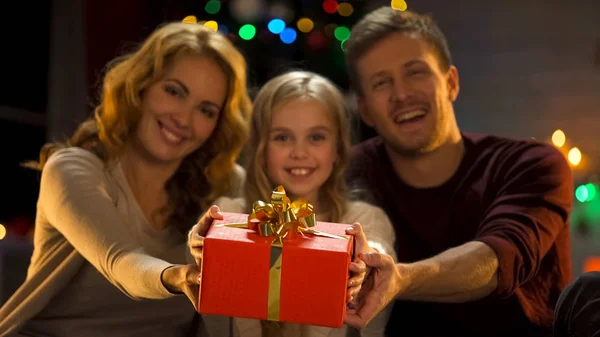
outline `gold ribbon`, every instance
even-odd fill
[[[272,191],[271,204],[259,200],[254,203],[247,223],[235,223],[216,225],[226,227],[245,228],[257,231],[259,235],[264,237],[273,236],[271,244],[267,320],[279,321],[280,311],[280,293],[281,283],[282,249],[285,240],[294,240],[298,235],[309,234],[338,239],[348,239],[347,237],[330,234],[313,229],[316,225],[316,217],[312,205],[304,199],[300,199],[290,202],[282,185]]]

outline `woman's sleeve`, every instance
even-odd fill
[[[116,287],[131,298],[138,299],[146,298],[151,299],[167,298],[175,295],[168,291],[161,282],[161,272],[172,264],[151,256],[144,252],[130,232],[127,224],[118,212],[114,200],[110,197],[103,163],[93,154],[81,149],[67,149],[54,154],[46,164],[42,172],[38,207],[50,225],[63,235],[76,250]]]

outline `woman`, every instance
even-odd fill
[[[33,254],[26,281],[0,311],[0,336],[29,336],[129,336],[144,335],[177,336],[201,334],[202,329],[196,326],[200,317],[186,301],[197,302],[199,272],[195,264],[186,264],[186,245],[185,234],[215,198],[239,190],[244,171],[234,163],[247,136],[247,122],[252,106],[246,92],[246,64],[244,58],[225,37],[199,25],[172,22],[156,30],[137,51],[116,60],[105,75],[101,103],[96,109],[94,118],[83,123],[67,144],[48,144],[42,149],[38,166],[42,171]]]

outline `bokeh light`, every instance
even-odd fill
[[[286,44],[289,44],[293,43],[296,39],[297,35],[296,31],[292,28],[288,27],[289,28],[286,28],[281,32],[280,37],[281,41]]]
[[[0,224],[0,240],[4,239],[4,238],[6,235],[7,231],[4,225]]]
[[[346,17],[351,15],[352,14],[354,10],[353,6],[349,3],[340,3],[337,10],[339,15]]]
[[[349,38],[351,33],[349,28],[348,28],[344,26],[340,26],[336,28],[335,29],[334,34],[336,39],[340,41],[344,41],[348,39]]]
[[[228,6],[232,16],[240,22],[253,22],[258,20],[262,17],[265,6],[265,0],[231,0]]]
[[[325,33],[326,36],[330,38],[334,38],[334,33],[335,31],[338,26],[334,23],[329,23],[331,24],[327,24],[324,29]]]
[[[555,131],[552,136],[552,141],[554,145],[560,148],[561,147],[565,144],[566,140],[566,136],[564,132],[561,130],[559,129]]]
[[[270,7],[269,13],[270,17],[279,18],[286,22],[290,22],[293,21],[296,16],[294,9],[284,2],[277,2]]]
[[[589,194],[586,186],[584,185],[580,185],[575,191],[575,195],[576,199],[580,202],[584,202],[589,198]]]
[[[256,28],[251,24],[246,24],[241,27],[239,31],[239,35],[242,39],[247,40],[251,40],[256,34]]]
[[[214,31],[217,31],[218,29],[218,23],[216,21],[210,20],[212,21],[208,21],[203,25],[209,28]]]
[[[211,0],[207,2],[205,6],[205,11],[210,14],[216,14],[220,11],[221,5],[220,1],[216,0]]]
[[[191,15],[190,16],[186,16],[182,21],[184,23],[192,24],[196,24],[197,22],[197,18],[195,16]]]
[[[335,14],[338,8],[338,4],[337,1],[333,0],[325,0],[323,3],[323,10],[326,12],[330,14]]]
[[[402,0],[392,0],[391,3],[391,7],[394,9],[402,11],[405,11],[407,8],[408,7],[406,1]]]
[[[573,147],[568,153],[568,159],[571,164],[575,166],[576,166],[581,162],[582,156],[582,155],[580,151],[577,147]]]
[[[283,20],[279,19],[272,19],[268,24],[267,26],[270,32],[274,34],[280,34],[285,28],[285,23]]]
[[[298,30],[304,33],[309,33],[314,28],[314,24],[312,20],[309,18],[302,18],[298,20],[297,24]]]
[[[224,35],[227,35],[229,31],[227,26],[223,24],[219,24],[221,25],[218,25],[218,31]]]
[[[316,30],[315,30],[308,34],[307,38],[307,42],[310,47],[314,50],[320,50],[326,47],[327,45],[327,41],[328,41],[323,32]]]

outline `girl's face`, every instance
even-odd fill
[[[299,198],[304,198],[314,205],[318,204],[319,190],[332,173],[333,167],[337,159],[337,128],[325,106],[320,102],[312,98],[304,98],[291,99],[276,106],[273,112],[267,147],[267,172],[270,180],[274,186],[283,185],[292,200]]]

